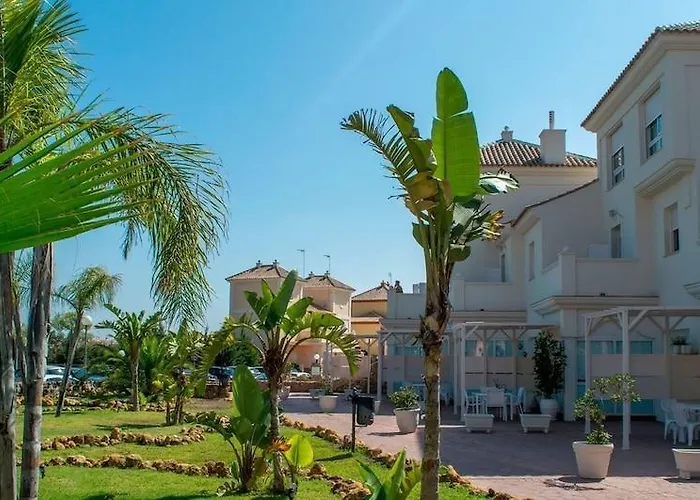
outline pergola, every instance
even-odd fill
[[[377,346],[377,390],[376,401],[381,401],[382,389],[382,385],[384,346],[391,336],[404,337],[404,345],[405,343],[405,337],[410,336],[415,337],[416,333],[410,332],[388,332],[384,330],[381,330],[376,337],[378,343]]]
[[[518,343],[526,333],[536,330],[541,331],[556,329],[559,325],[530,323],[498,323],[476,322],[466,322],[453,325],[452,329],[455,333],[455,347],[453,351],[454,360],[453,364],[454,370],[454,413],[456,414],[463,404],[464,392],[466,388],[466,356],[464,342],[472,335],[478,340],[482,341],[484,346],[488,346],[488,341],[498,333],[503,333],[512,343],[511,361],[512,365],[512,388],[517,387],[517,365]],[[488,350],[483,355],[483,385],[488,385]]]
[[[619,307],[585,314],[585,390],[591,389],[592,361],[590,342],[591,335],[602,325],[613,323],[620,328],[622,335],[622,374],[630,374],[630,333],[645,320],[655,326],[662,334],[664,342],[664,371],[666,382],[667,395],[670,396],[671,371],[671,353],[669,349],[669,338],[671,334],[680,324],[683,320],[689,317],[700,317],[700,307],[655,307],[633,306],[629,307]],[[623,402],[623,450],[630,450],[631,406],[630,402]],[[590,419],[586,418],[586,433],[590,433]]]

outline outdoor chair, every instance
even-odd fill
[[[473,394],[469,394],[465,388],[464,393],[463,414],[468,413],[481,413],[481,406],[480,401],[477,395]]]
[[[673,407],[677,405],[676,400],[672,399],[664,399],[666,400],[661,400],[660,405],[662,410],[664,414],[664,440],[666,440],[669,430],[671,430],[678,427],[678,425],[674,418]]]
[[[517,391],[516,398],[510,409],[510,417],[512,421],[514,419],[513,410],[514,406],[517,410],[518,414],[526,413],[524,411],[526,393],[524,387],[520,387]]]
[[[486,400],[484,405],[487,412],[489,408],[496,407],[501,408],[501,416],[502,420],[506,420],[508,415],[507,410],[505,391],[504,389],[490,389],[486,394]]]
[[[696,431],[700,430],[700,421],[689,421],[687,408],[683,404],[677,403],[673,408],[673,418],[676,422],[676,426],[673,428],[674,446],[678,440],[678,430],[681,430],[681,435],[685,434],[687,438],[686,442],[689,447],[692,446],[692,442]]]

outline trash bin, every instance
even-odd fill
[[[372,425],[374,421],[374,398],[370,396],[356,396],[357,413],[356,417],[357,425],[366,426]]]

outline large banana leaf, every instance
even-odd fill
[[[17,142],[15,146],[0,154],[0,164],[6,167],[0,171],[0,252],[8,252],[44,244],[76,236],[84,232],[124,220],[123,214],[136,205],[120,202],[119,194],[139,186],[135,184],[116,187],[114,180],[131,172],[135,168],[123,159],[124,152],[119,150],[103,152],[100,148],[111,139],[112,134],[104,134],[86,141],[80,140],[85,128],[77,128],[66,132],[65,121],[52,124]],[[0,127],[5,123],[6,118],[0,121]],[[113,161],[118,155],[121,160]]]
[[[476,124],[473,114],[467,111],[468,103],[466,92],[458,77],[450,70],[445,68],[438,75],[436,92],[437,116],[433,119],[432,136],[433,151],[437,160],[437,168],[434,175],[438,178],[448,180],[451,185],[452,193],[456,199],[472,196],[477,190],[479,186],[480,170],[480,155]]]

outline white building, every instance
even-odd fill
[[[680,335],[697,351],[700,340],[700,174],[695,167],[700,151],[700,22],[657,28],[583,121],[583,128],[597,135],[597,160],[565,152],[565,130],[555,129],[552,113],[549,128],[542,131],[539,146],[514,140],[506,129],[501,140],[482,147],[483,170],[506,168],[521,182],[518,192],[488,199],[494,208],[505,208],[507,223],[499,242],[477,242],[469,259],[455,268],[450,297],[454,311],[445,348],[443,380],[459,402],[463,391],[500,381],[511,389],[523,385],[532,395],[532,339],[541,329],[552,328],[564,342],[567,358],[566,383],[561,399],[565,419],[573,419],[573,401],[585,388],[586,371],[594,377],[628,370],[636,379],[643,401],[631,407],[632,414],[659,414],[659,398],[700,399],[700,357],[671,355],[670,339]],[[405,382],[421,382],[421,350],[412,344],[426,297],[422,293],[390,294],[382,338],[386,346],[382,375],[390,392]],[[602,324],[593,316],[600,315],[621,321]],[[590,357],[584,356],[588,331]]]

